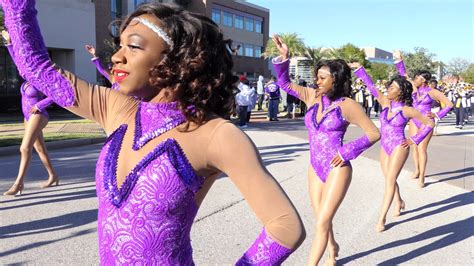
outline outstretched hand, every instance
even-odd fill
[[[289,56],[289,49],[287,45],[288,44],[285,44],[279,35],[276,34],[272,36],[272,40],[275,44],[279,52],[279,53],[283,60],[286,60]]]
[[[9,34],[6,30],[2,30],[1,34],[2,34],[3,39],[5,40],[6,44],[10,44],[10,40],[11,42]]]
[[[394,60],[397,61],[403,60],[402,59],[402,55],[400,51],[401,50],[394,50],[393,55]]]
[[[91,45],[85,45],[86,50],[94,57],[96,57],[95,52],[96,54],[96,52],[95,48]]]
[[[362,65],[358,62],[351,62],[353,63],[349,63],[348,66],[352,69],[356,69],[360,67]]]

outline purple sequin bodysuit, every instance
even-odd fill
[[[30,111],[32,107],[36,105],[39,110],[39,113],[49,119],[49,115],[45,109],[54,102],[48,98],[42,93],[26,82],[21,85],[20,91],[21,89],[22,103],[22,111],[25,118],[28,121],[31,115]]]
[[[114,90],[119,90],[120,88],[119,84],[116,82],[112,82],[112,80],[111,80],[108,72],[104,70],[104,69],[102,66],[98,57],[95,57],[91,59],[92,63],[96,66],[96,68],[102,76],[104,76],[108,81],[112,83],[112,87],[110,87]]]
[[[338,151],[342,146],[344,136],[349,123],[343,118],[341,110],[339,106],[334,107],[335,104],[344,100],[344,98],[340,98],[332,103],[327,96],[322,96],[321,101],[322,114],[321,121],[317,122],[317,115],[319,104],[315,104],[309,108],[305,116],[305,124],[308,129],[309,137],[311,164],[316,173],[321,180],[325,182],[331,169],[330,160],[337,155]],[[351,165],[348,161],[345,163]]]
[[[402,108],[405,105],[401,102],[397,102],[391,101],[391,107],[389,108],[387,107],[383,109],[380,116],[381,130],[381,146],[389,156],[396,147],[402,143],[406,139],[404,132],[405,127],[409,120],[403,115]],[[395,112],[395,114],[392,114],[392,117],[388,118],[388,114],[391,112]]]
[[[430,111],[431,113],[431,108],[433,101],[434,100],[430,97],[429,92],[432,89],[429,87],[420,87],[416,93],[415,91],[412,95],[413,101],[413,107],[419,111],[424,115],[426,116]],[[415,119],[412,119],[417,128],[420,128],[423,124],[419,121]]]
[[[102,265],[131,263],[136,264],[169,265],[193,265],[190,235],[190,229],[198,209],[194,196],[202,184],[203,179],[197,176],[191,166],[176,140],[172,139],[166,139],[158,145],[140,161],[126,177],[120,189],[117,186],[116,173],[118,156],[121,148],[123,138],[127,129],[127,125],[121,125],[107,140],[100,154],[96,169],[96,184],[99,203],[98,223],[99,251]],[[175,103],[154,104],[141,102],[136,117],[136,126],[135,135],[134,146],[140,138],[146,142],[184,122],[185,118],[179,110],[173,108]],[[172,121],[164,119],[169,117],[176,117]]]

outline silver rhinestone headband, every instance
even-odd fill
[[[173,44],[173,42],[166,32],[165,32],[159,27],[148,20],[138,17],[136,17],[131,20],[134,21],[139,22],[151,29],[153,31],[161,38],[170,46],[174,45]]]

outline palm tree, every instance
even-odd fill
[[[284,33],[279,35],[286,44],[287,44],[289,49],[290,57],[297,56],[304,56],[305,45],[302,38],[297,35],[299,34],[293,33]],[[274,57],[279,55],[279,52],[275,45],[271,39],[269,39],[265,48],[265,52],[262,55],[265,59],[270,57]]]
[[[313,61],[313,65],[316,65],[320,60],[329,58],[330,56],[328,52],[321,47],[317,47],[313,48],[308,46],[306,46],[304,50],[304,56],[312,60]]]

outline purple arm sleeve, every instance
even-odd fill
[[[364,151],[369,148],[372,144],[366,135],[363,136],[351,142],[345,144],[339,149],[339,153],[341,157],[344,161],[347,161],[352,160],[356,158]]]
[[[302,99],[301,98],[296,91],[290,89],[291,82],[289,74],[289,64],[290,62],[288,58],[287,60],[286,60],[282,62],[278,62],[274,60],[272,60],[273,66],[277,76],[278,81],[277,82],[281,89],[282,89],[289,94],[300,99]]]
[[[43,111],[50,105],[54,102],[54,101],[47,97],[47,98],[44,99],[40,101],[35,104],[37,108],[41,111]]]
[[[442,119],[452,108],[451,106],[447,106],[445,107],[436,113],[434,114],[439,118],[437,119]]]
[[[106,72],[103,68],[98,57],[95,57],[91,59],[91,60],[96,67],[99,72],[103,76],[108,80],[110,81],[110,78],[109,73]]]
[[[421,142],[422,142],[425,137],[431,132],[433,128],[425,125],[426,126],[423,126],[421,130],[415,135],[411,137],[410,137],[413,142],[417,145]]]
[[[14,53],[13,48],[11,43],[7,45],[6,46],[8,51],[12,59],[14,58]]]
[[[365,84],[369,90],[372,95],[376,98],[378,97],[378,92],[374,85],[373,81],[367,73],[364,67],[362,66],[361,66],[354,71],[355,76],[361,79]]]
[[[394,63],[396,64],[394,64],[397,70],[401,76],[406,76],[406,69],[404,63],[404,62],[405,61],[401,60],[397,62]]]
[[[259,236],[249,249],[245,253],[236,263],[237,266],[252,265],[279,265],[285,260],[286,260],[293,251],[293,250],[287,248],[282,246],[276,242],[269,236],[266,233],[264,228]]]
[[[14,55],[13,59],[19,71],[20,75],[26,79],[30,84],[46,95],[62,107],[72,106],[75,100],[73,88],[69,80],[62,76],[50,60],[46,47],[43,40],[36,16],[37,12],[34,6],[35,0],[2,0],[1,3],[4,11],[5,21],[5,25],[9,32],[13,49]]]

